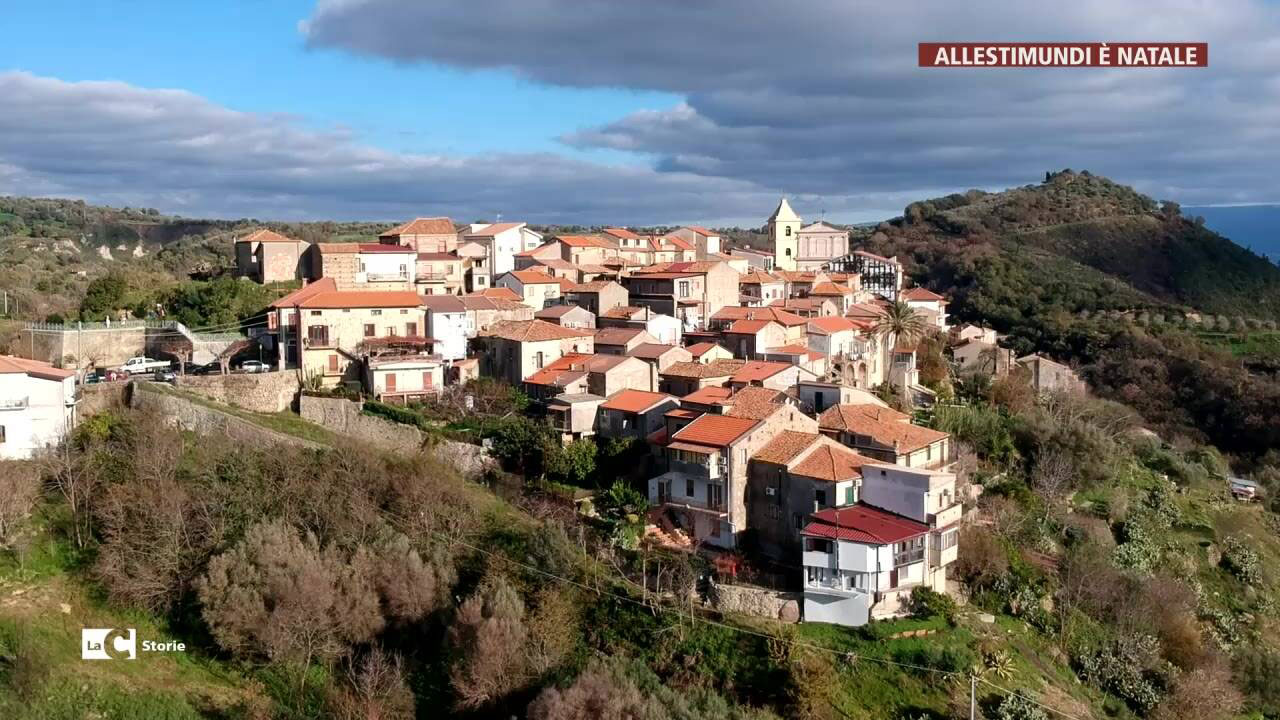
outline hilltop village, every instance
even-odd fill
[[[720,235],[703,227],[683,227],[663,235],[644,235],[616,226],[592,234],[543,236],[519,221],[458,226],[447,217],[420,217],[381,232],[377,243],[308,243],[262,228],[234,239],[237,274],[260,284],[297,283],[300,287],[275,301],[252,338],[263,360],[255,371],[293,373],[308,391],[344,390],[386,404],[409,405],[485,377],[520,389],[563,442],[627,440],[646,446],[647,500],[644,541],[716,558],[728,553],[803,571],[803,619],[854,625],[901,614],[916,588],[948,593],[947,568],[957,557],[964,488],[957,488],[956,452],[948,434],[913,423],[913,411],[937,403],[936,391],[920,381],[920,343],[946,347],[957,370],[997,377],[1019,370],[1039,393],[1083,390],[1071,369],[1041,356],[1014,357],[991,329],[950,324],[946,298],[923,287],[906,287],[898,260],[851,248],[849,232],[822,222],[806,224],[784,198],[764,224],[771,249],[725,249]],[[4,358],[5,367],[37,388],[28,395],[75,394],[74,373],[31,359]],[[29,406],[32,448],[76,423],[74,402]],[[45,418],[40,407],[62,408]]]

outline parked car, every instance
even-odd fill
[[[103,378],[96,373],[86,373],[81,381],[82,385],[97,384],[103,381]]]
[[[240,368],[242,372],[249,373],[259,373],[270,372],[271,366],[264,362],[255,360],[249,360],[241,364]]]
[[[162,382],[176,384],[177,374],[171,370],[165,369],[156,369],[153,374],[153,380],[156,382]]]
[[[170,367],[171,362],[166,360],[157,360],[152,358],[141,356],[137,356],[128,359],[119,369],[131,375],[149,372],[161,369],[166,369]]]

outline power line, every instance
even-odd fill
[[[981,677],[967,673],[956,672],[846,652],[816,644],[784,638],[706,618],[690,613],[690,622],[696,622],[776,642],[781,642],[793,647],[804,648],[831,654],[842,660],[851,659],[858,662],[865,661],[908,669],[935,673],[948,678],[973,677],[996,690],[1019,697],[1041,708],[1071,720],[1085,720],[1079,717],[1044,704],[1020,692],[1001,687]],[[591,586],[585,583],[562,576],[460,540],[444,537],[433,531],[427,532],[447,544],[455,544],[480,553],[488,557],[496,558],[552,579],[617,600],[665,613],[676,612],[680,617],[684,617],[678,609],[656,604],[651,605],[643,601],[611,591]]]

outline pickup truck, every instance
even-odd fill
[[[119,369],[131,375],[150,372],[161,369],[166,369],[171,365],[170,361],[163,361],[141,356],[137,356],[127,360]]]

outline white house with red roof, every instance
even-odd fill
[[[56,368],[45,362],[10,356],[0,355],[0,459],[25,459],[31,457],[43,448],[57,444],[77,423],[76,407],[78,398],[75,382],[75,371]]]
[[[470,289],[481,289],[492,286],[494,277],[515,269],[515,258],[517,254],[538,247],[542,242],[542,236],[530,229],[523,222],[473,223],[461,235],[460,242],[475,244],[484,250],[484,255],[474,259],[470,269]]]
[[[668,233],[668,237],[678,237],[693,245],[697,260],[718,259],[724,259],[719,257],[721,245],[721,235],[702,226],[686,226]]]
[[[891,617],[902,613],[912,591],[919,587],[946,593],[946,567],[956,561],[962,508],[955,495],[955,475],[879,464],[865,464],[861,469],[858,504],[829,508],[812,514],[801,533],[805,543],[800,557],[804,568],[804,620],[857,626],[876,618]]]
[[[900,299],[926,317],[930,325],[945,332],[948,328],[946,309],[948,303],[944,297],[925,288],[919,287],[914,287],[901,291]]]
[[[519,296],[522,302],[536,310],[540,310],[556,302],[561,296],[563,290],[577,284],[556,277],[549,273],[531,270],[514,270],[499,276],[495,282],[495,287],[509,288]]]

